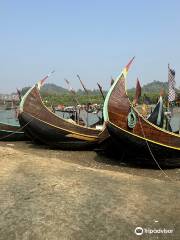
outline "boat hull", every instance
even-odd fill
[[[107,122],[107,128],[110,135],[111,135],[115,142],[118,149],[118,146],[125,151],[127,155],[132,156],[139,157],[137,156],[142,157],[142,156],[147,159],[153,159],[153,157],[156,159],[160,160],[175,159],[179,159],[180,161],[180,150],[174,148],[170,148],[166,146],[141,138],[126,131],[109,122]]]
[[[0,141],[22,141],[26,140],[26,135],[25,137],[24,131],[23,133],[20,129],[20,126],[14,126],[9,124],[1,123],[0,124]]]
[[[57,148],[65,150],[86,150],[95,148],[98,144],[99,140],[99,135],[101,132],[101,130],[85,127],[78,124],[73,121],[65,119],[57,115],[48,109],[42,101],[38,87],[35,84],[23,97],[20,106],[20,112],[18,116],[20,124],[24,130],[27,134],[33,141],[45,144],[52,148]]]
[[[36,118],[24,112],[19,115],[19,121],[22,127],[23,126],[24,126],[24,130],[26,133],[33,141],[41,143],[49,146],[53,148],[57,148],[65,150],[84,150],[93,149],[98,143],[98,138],[94,137],[94,138],[89,139],[89,137],[84,135],[69,131],[56,126],[54,126],[46,122]]]
[[[145,117],[139,113],[138,109],[130,101],[126,89],[126,78],[129,67],[132,61],[128,64],[119,76],[111,87],[106,97],[103,110],[105,122],[110,135],[114,140],[119,148],[124,151],[128,156],[129,154],[134,161],[137,157],[141,157],[141,159],[150,159],[152,163],[163,160],[167,160],[171,159],[173,163],[174,162],[180,162],[180,135],[168,131],[159,127],[151,122]]]

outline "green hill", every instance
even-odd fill
[[[44,95],[60,95],[64,94],[68,92],[68,90],[62,87],[55,85],[57,84],[47,83],[49,84],[45,84],[41,89],[41,93]],[[23,95],[31,88],[29,87],[26,87],[22,88],[21,93],[22,91],[22,95]]]
[[[59,95],[70,94],[71,96],[71,93],[66,89],[55,84],[49,83],[47,84],[45,84],[41,89],[41,91],[40,89],[42,95]],[[95,95],[100,95],[100,93],[98,89],[94,89],[92,90],[88,89],[88,93],[91,95],[97,96]],[[76,92],[77,95],[82,96],[87,95],[84,90],[80,89],[79,88]],[[30,90],[30,87],[25,87],[21,90],[22,94],[23,96],[29,88]],[[105,90],[104,93],[106,94]]]
[[[142,94],[147,93],[155,93],[159,94],[160,90],[162,90],[162,88],[165,92],[166,94],[168,91],[168,82],[162,82],[154,80],[153,82],[146,84],[140,87],[142,87]],[[129,92],[135,92],[135,88],[132,88],[127,91]]]
[[[168,82],[153,81],[153,82],[147,84],[142,87],[144,88],[142,88],[144,93],[149,93],[147,92],[152,93],[158,93],[163,89],[167,94],[168,90]]]
[[[57,85],[49,83],[44,85],[41,90],[41,94],[44,100],[48,101],[48,105],[52,105],[63,104],[68,105],[75,104],[76,102],[75,97],[77,99],[79,103],[85,103],[89,102],[96,103],[103,103],[103,101],[102,97],[97,89],[92,90],[88,90],[88,97],[87,94],[82,90],[77,90],[76,92],[76,96],[75,96],[66,89]],[[142,88],[140,102],[142,102],[144,98],[144,95],[149,98],[152,102],[152,103],[156,103],[161,89],[165,90],[164,91],[166,97],[167,96],[168,88],[168,83],[166,82],[154,81],[153,82],[143,85]],[[130,88],[132,89],[128,89],[128,95],[132,101],[135,95],[135,88]],[[30,88],[26,87],[22,89],[22,95]],[[106,91],[105,90],[104,95],[106,95]]]
[[[76,91],[76,95],[73,94],[66,89],[61,87],[54,84],[45,84],[41,89],[41,95],[44,100],[48,106],[62,104],[69,106],[67,105],[73,105],[77,103],[77,101],[82,104],[83,103],[91,102],[92,103],[102,103],[102,97],[99,92],[100,91],[95,89],[93,90],[88,90],[89,93],[87,97],[87,94],[82,90],[80,90]],[[27,92],[30,87],[25,87],[21,90],[21,94],[23,95]]]
[[[41,92],[43,93],[47,93],[51,95],[54,94],[58,95],[63,94],[68,92],[68,90],[62,87],[58,86],[55,84],[48,83],[46,84],[41,88]]]
[[[168,82],[162,82],[154,80],[153,82],[145,84],[146,85],[141,86],[141,97],[139,101],[140,103],[144,100],[143,99],[145,96],[149,98],[150,99],[152,103],[156,103],[161,90],[165,91],[164,92],[164,96],[166,97],[168,93]],[[132,89],[128,89],[128,94],[131,100],[134,98],[135,94],[135,88],[130,88]],[[178,92],[178,91],[179,90],[175,91]]]

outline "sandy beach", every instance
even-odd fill
[[[36,146],[29,142],[18,142],[14,143],[0,142],[0,149],[0,239],[18,239],[47,239],[51,240],[60,239],[132,239],[179,239],[180,233],[180,168],[164,169],[166,175],[157,169],[129,165],[124,162],[120,162],[103,157],[94,152],[72,152],[53,150],[48,149],[42,146]],[[140,237],[134,233],[135,227],[141,227],[144,229],[168,229],[173,231],[170,233],[143,233]]]

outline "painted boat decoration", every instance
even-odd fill
[[[118,77],[114,83],[111,87],[106,97],[103,110],[104,118],[109,133],[120,149],[124,149],[128,154],[135,156],[141,155],[145,156],[150,159],[155,158],[161,159],[170,158],[176,158],[180,157],[180,135],[171,132],[163,129],[156,125],[152,123],[147,119],[140,114],[130,101],[127,94],[126,87],[126,77],[130,66],[134,58],[133,58]]]

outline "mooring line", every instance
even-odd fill
[[[11,136],[12,136],[17,133],[22,133],[21,129],[22,131],[29,123],[33,121],[33,119],[32,119],[22,127],[18,128],[18,130],[17,131],[13,131],[13,132],[5,136],[0,138],[0,140],[5,139]],[[5,129],[5,131],[6,131],[6,130]]]
[[[24,125],[25,126],[20,127],[17,131],[13,131],[13,132],[1,138],[0,139],[0,140],[5,139],[9,137],[14,135],[15,134],[19,132],[21,132],[21,130],[22,130],[34,120],[35,119],[31,119],[31,120]],[[36,117],[40,114],[43,108],[43,105],[40,109],[40,111],[34,116]]]
[[[158,167],[162,172],[165,176],[165,177],[169,178],[169,180],[173,181],[173,179],[169,177],[161,167],[157,160],[156,159],[150,147],[149,143],[146,138],[142,124],[140,118],[138,114],[139,124],[140,122],[140,124],[144,139],[145,139],[147,146],[151,155],[153,159],[157,165]]]

